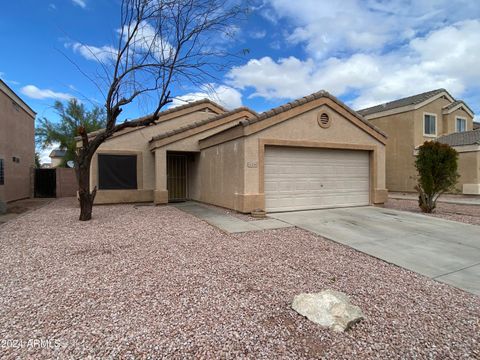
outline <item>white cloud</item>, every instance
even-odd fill
[[[42,164],[47,163],[47,164],[51,163],[51,159],[49,156],[52,150],[57,149],[58,149],[60,145],[60,143],[52,143],[54,144],[50,145],[43,149],[44,148],[37,149],[38,153],[39,153],[40,163]]]
[[[117,49],[111,46],[105,45],[107,46],[98,47],[90,45],[85,45],[77,42],[75,43],[66,43],[64,47],[71,48],[75,52],[83,56],[85,59],[104,62],[115,59],[117,54]]]
[[[71,94],[53,91],[49,89],[41,89],[33,85],[28,85],[21,88],[21,93],[31,98],[36,99],[47,99],[68,100],[74,97]]]
[[[233,109],[242,106],[242,98],[241,93],[237,90],[231,87],[223,85],[208,85],[204,86],[202,90],[197,92],[188,93],[184,95],[176,97],[172,102],[171,107],[179,106],[189,102],[195,101],[207,98],[223,106],[228,109]]]
[[[86,1],[84,0],[72,0],[73,3],[78,6],[82,8],[86,8]]]
[[[460,96],[469,88],[478,87],[480,80],[480,43],[477,38],[480,33],[480,20],[468,20],[433,31],[422,37],[413,39],[403,47],[382,54],[358,53],[343,58],[331,57],[322,61],[311,58],[304,60],[293,57],[286,58],[275,61],[269,57],[251,60],[245,65],[233,68],[227,76],[229,84],[240,89],[250,88],[254,91],[253,95],[271,99],[289,99],[303,96],[309,93],[324,89],[337,96],[353,92],[361,94],[349,103],[355,108],[361,108],[405,96],[441,87],[447,88],[455,96]]]
[[[132,49],[138,54],[144,52],[151,52],[157,60],[167,61],[167,60],[172,58],[175,53],[175,50],[167,40],[159,36],[158,31],[150,24],[144,21],[142,21],[139,26],[135,35],[132,41]],[[134,31],[128,26],[124,26],[123,31],[123,36],[125,40],[129,35],[130,31]],[[121,30],[119,28],[118,33],[120,34]]]
[[[385,46],[401,45],[407,42],[417,34],[422,34],[465,19],[472,19],[480,17],[480,8],[477,2],[465,0],[439,0],[435,1],[425,0],[410,1],[406,0],[392,0],[387,2],[379,0],[353,0],[331,1],[326,5],[320,5],[318,0],[304,0],[300,1],[282,0],[268,0],[269,6],[263,11],[271,18],[270,12],[274,10],[276,19],[287,20],[286,29],[286,40],[296,44],[303,44],[311,57],[319,59],[331,56],[337,56],[359,51],[364,52],[381,52]]]
[[[311,59],[302,61],[294,57],[284,58],[275,63],[270,57],[249,61],[245,66],[233,68],[228,75],[232,85],[239,88],[253,87],[255,91],[252,96],[258,96],[270,99],[289,99],[303,96],[309,93],[324,89],[336,94],[344,94],[347,90],[367,84],[373,84],[380,74],[377,64],[367,55],[358,54],[345,61],[334,58],[329,59],[320,66]]]
[[[249,33],[250,37],[254,38],[255,39],[263,39],[267,34],[268,33],[264,30],[261,30],[257,31],[253,31]]]

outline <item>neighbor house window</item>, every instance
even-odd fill
[[[4,185],[4,160],[2,159],[0,159],[0,185]]]
[[[424,114],[424,135],[431,136],[435,136],[436,134],[436,115],[432,114]]]
[[[98,157],[98,175],[99,189],[108,190],[137,189],[137,155],[121,155],[99,154]]]
[[[466,120],[465,118],[461,118],[457,117],[456,120],[456,132],[465,132],[466,130]]]

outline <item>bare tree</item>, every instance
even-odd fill
[[[221,49],[218,39],[223,37],[231,30],[233,22],[244,12],[242,7],[225,0],[123,0],[121,6],[121,26],[118,32],[118,47],[111,50],[110,62],[104,62],[105,56],[90,52],[101,64],[103,84],[96,85],[105,97],[106,127],[97,133],[88,135],[85,128],[79,128],[78,133],[81,138],[81,146],[77,149],[76,166],[81,211],[80,220],[85,221],[91,219],[93,204],[97,189],[90,190],[89,182],[91,161],[95,152],[102,143],[114,134],[127,128],[142,127],[153,124],[157,119],[162,108],[171,101],[171,84],[206,84],[225,62],[227,54]],[[141,97],[149,94],[155,97],[153,111],[147,115],[133,120],[118,121],[124,107],[138,102]]]

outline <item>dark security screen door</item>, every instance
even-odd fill
[[[34,197],[56,197],[56,169],[35,169],[34,176]]]
[[[99,189],[106,190],[137,189],[137,159],[136,155],[119,155],[99,154],[98,157]]]
[[[167,157],[167,185],[169,201],[171,202],[180,201],[185,201],[187,197],[187,159],[186,155],[168,154]]]

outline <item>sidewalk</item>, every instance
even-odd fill
[[[474,195],[470,196],[466,195],[455,195],[447,194],[441,196],[438,200],[438,202],[454,204],[463,205],[469,205],[480,206],[480,196],[476,196]],[[407,200],[418,200],[418,195],[415,193],[407,193],[393,192],[389,192],[388,197],[392,199]]]
[[[229,233],[235,233],[253,231],[257,231],[291,227],[292,225],[276,219],[270,219],[251,221],[245,221],[235,217],[219,212],[195,202],[188,201],[182,203],[172,204],[170,205],[179,209],[205,221],[210,224],[219,228]]]

